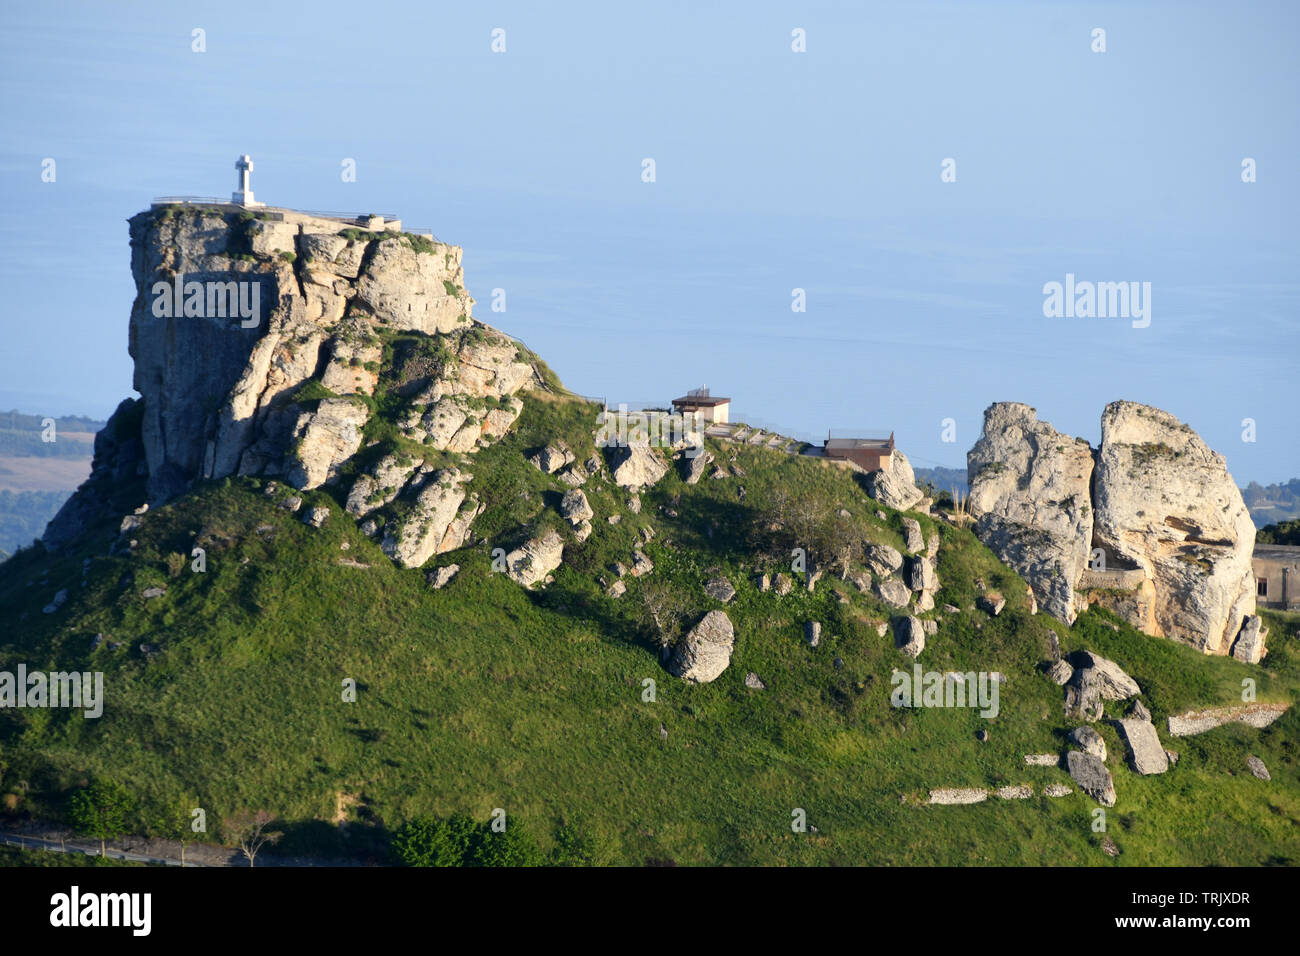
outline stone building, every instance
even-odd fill
[[[1256,604],[1269,608],[1291,610],[1300,610],[1300,546],[1291,546],[1264,544],[1255,544],[1252,556],[1252,568],[1256,583]]]

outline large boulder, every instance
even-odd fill
[[[1139,702],[1127,717],[1116,722],[1121,735],[1128,746],[1133,767],[1139,774],[1148,775],[1163,773],[1169,769],[1169,758],[1160,741],[1149,712]]]
[[[917,658],[925,647],[925,631],[921,622],[913,616],[904,616],[895,620],[894,625],[896,647],[904,653],[913,658]]]
[[[1099,804],[1106,807],[1115,806],[1116,796],[1112,776],[1102,760],[1098,756],[1080,751],[1068,751],[1067,756],[1067,769],[1077,785],[1086,793],[1096,799]]]
[[[610,447],[609,454],[611,474],[616,484],[626,489],[637,490],[656,483],[667,473],[669,466],[658,452],[646,443]]]
[[[707,613],[678,644],[668,666],[670,672],[691,683],[708,683],[720,676],[729,665],[735,642],[734,628],[726,613],[720,610],[712,610]]]
[[[896,510],[905,511],[916,505],[925,495],[916,485],[914,472],[906,456],[896,448],[891,456],[889,469],[878,469],[869,473],[865,480],[866,492],[870,497]]]
[[[1120,401],[1109,404],[1102,415],[1102,433],[1095,484],[1095,543],[1104,550],[1109,565],[1140,569],[1152,592],[1150,619],[1130,621],[1150,634],[1165,636],[1210,654],[1229,654],[1247,616],[1255,612],[1255,584],[1250,564],[1256,529],[1223,457],[1211,450],[1193,430],[1162,410],[1132,402]]]
[[[969,501],[971,513],[978,519],[974,530],[982,542],[1030,583],[1041,608],[1069,624],[1076,618],[1075,585],[1087,564],[1091,534],[1090,480],[1093,468],[1092,452],[1086,441],[1061,434],[1048,423],[1037,421],[1035,409],[1020,403],[996,403],[985,410],[983,433],[966,458],[971,487]]]
[[[562,563],[564,542],[557,532],[551,531],[538,538],[534,538],[506,555],[507,572],[510,578],[524,587],[530,588],[542,581]]]
[[[892,547],[882,544],[868,544],[865,548],[864,561],[868,569],[878,577],[887,577],[893,574],[902,567],[904,559],[902,554]]]
[[[575,488],[565,493],[560,504],[560,514],[575,528],[594,516],[594,512],[582,490]]]

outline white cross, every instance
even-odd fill
[[[248,206],[264,205],[255,201],[253,192],[251,188],[251,175],[254,165],[249,155],[245,154],[237,160],[235,167],[239,174],[239,189],[232,194],[232,203]]]

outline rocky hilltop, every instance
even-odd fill
[[[514,393],[538,378],[527,352],[509,337],[471,317],[473,301],[465,290],[460,249],[414,234],[363,231],[338,221],[285,211],[257,213],[169,204],[131,218],[132,271],[137,290],[130,321],[130,353],[135,361],[134,384],[143,399],[124,402],[96,443],[96,465],[90,481],[50,524],[45,542],[55,546],[72,538],[125,474],[147,476],[148,504],[165,503],[199,480],[238,475],[276,476],[300,490],[347,480],[347,508],[399,563],[410,567],[462,544],[478,508],[461,487],[473,477],[451,463],[443,469],[429,463],[428,451],[470,454],[504,434],[523,408]],[[133,436],[120,449],[111,437],[119,432]],[[126,419],[140,419],[137,429],[119,427]]]
[[[1103,604],[1147,634],[1171,638],[1206,652],[1257,662],[1265,650],[1257,616],[1250,560],[1256,529],[1222,456],[1212,451],[1194,431],[1163,410],[1121,400],[1107,406],[1102,416],[1102,440],[1098,450],[1037,420],[1035,409],[1021,403],[997,403],[986,409],[983,434],[968,455],[971,513],[977,517],[976,532],[986,545],[1028,580],[1041,606],[1068,623],[1088,604]]]

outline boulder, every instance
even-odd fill
[[[902,524],[907,552],[914,554],[919,554],[923,552],[925,545],[919,522],[912,518],[902,518]]]
[[[729,665],[735,642],[733,624],[722,610],[711,610],[679,641],[669,664],[670,672],[691,683],[708,683],[720,676]]]
[[[330,512],[329,507],[314,507],[303,517],[303,521],[310,526],[318,528],[323,526],[324,522],[329,518]]]
[[[792,578],[783,572],[778,572],[774,578],[773,587],[773,591],[779,596],[786,596],[791,592],[793,585]]]
[[[642,552],[636,551],[633,556],[633,564],[631,570],[631,574],[635,577],[639,577],[650,573],[654,568],[653,562]]]
[[[1250,563],[1256,531],[1235,481],[1227,471],[1225,459],[1210,449],[1194,431],[1163,410],[1125,400],[1109,404],[1102,415],[1102,439],[1096,462],[1094,543],[1103,549],[1109,566],[1136,568],[1144,578],[1140,587],[1148,593],[1147,614],[1129,622],[1150,634],[1167,637],[1211,654],[1228,655],[1247,617],[1255,612],[1255,583]]]
[[[1072,624],[1077,612],[1074,588],[1087,564],[1092,532],[1090,485],[1093,468],[1092,452],[1086,441],[1058,433],[1049,423],[1037,421],[1035,408],[1011,402],[994,404],[985,410],[983,433],[966,457],[971,489],[969,499],[970,513],[976,517],[975,533],[1000,559],[1019,573],[1033,588],[1039,605],[1057,618]]]
[[[907,607],[911,599],[911,592],[905,584],[896,577],[891,577],[876,582],[875,587],[876,596],[883,602],[895,608],[902,608]]]
[[[1079,751],[1069,751],[1067,755],[1067,768],[1072,778],[1082,791],[1095,799],[1101,806],[1110,807],[1115,805],[1116,799],[1112,776],[1101,759],[1097,756]]]
[[[683,454],[680,460],[682,464],[681,472],[684,483],[691,485],[697,484],[709,465],[713,462],[713,455],[708,452],[703,452],[693,456]]]
[[[553,474],[576,460],[576,456],[563,441],[559,441],[554,444],[548,444],[527,459],[532,464],[546,474]]]
[[[1266,766],[1262,760],[1256,756],[1249,754],[1246,758],[1246,765],[1252,775],[1261,780],[1267,781],[1271,781],[1271,776]]]
[[[1240,630],[1231,648],[1232,655],[1236,660],[1246,663],[1257,664],[1266,653],[1265,645],[1268,629],[1262,626],[1262,620],[1257,614],[1247,614],[1244,619]]]
[[[434,589],[440,589],[447,585],[456,575],[460,569],[459,565],[452,564],[442,567],[440,567],[429,573],[426,578],[430,586]]]
[[[594,517],[594,512],[589,503],[584,492],[575,488],[565,493],[561,500],[559,508],[560,513],[574,528]]]
[[[1139,774],[1148,775],[1163,773],[1169,768],[1168,756],[1160,742],[1149,713],[1139,702],[1129,716],[1116,722],[1120,732],[1129,749],[1132,766]]]
[[[1074,674],[1074,669],[1067,661],[1061,660],[1057,660],[1050,667],[1047,672],[1048,677],[1054,681],[1057,685],[1064,685],[1071,680]]]
[[[1082,685],[1093,684],[1097,686],[1101,699],[1116,701],[1123,700],[1141,693],[1140,687],[1117,663],[1086,650],[1074,655],[1074,662],[1078,668],[1074,676],[1076,682]]]
[[[899,617],[894,623],[896,647],[904,653],[913,658],[917,658],[925,647],[925,634],[923,626],[919,620],[912,616]]]
[[[727,604],[734,598],[736,593],[735,589],[726,578],[716,578],[708,581],[704,587],[705,594],[713,599]]]
[[[531,588],[543,580],[562,563],[564,540],[554,531],[549,531],[544,535],[529,541],[521,547],[512,551],[506,555],[507,572],[510,578],[523,587]]]
[[[804,635],[805,639],[811,647],[817,647],[820,641],[821,625],[819,622],[809,621],[804,624]]]
[[[1079,747],[1086,753],[1091,754],[1105,761],[1107,756],[1107,749],[1104,740],[1098,732],[1091,727],[1081,726],[1071,731],[1067,739]]]
[[[932,591],[938,589],[938,581],[933,562],[930,558],[923,555],[909,559],[907,570],[907,585],[913,591]]]
[[[977,606],[991,615],[995,617],[999,615],[1006,606],[1006,601],[999,591],[991,591],[977,598]]]
[[[918,503],[924,496],[922,491],[916,486],[914,473],[906,456],[896,448],[891,456],[889,469],[878,469],[869,473],[864,482],[866,492],[870,497],[895,510],[906,511]]]
[[[744,682],[746,687],[756,690],[761,690],[765,689],[765,685],[755,672],[747,672]]]
[[[864,563],[871,572],[878,577],[886,577],[895,573],[903,566],[904,558],[900,552],[890,546],[882,544],[870,544],[865,547]]]
[[[616,484],[625,489],[636,490],[656,484],[667,472],[669,467],[657,450],[647,444],[640,443],[613,447],[608,449],[612,477]]]

